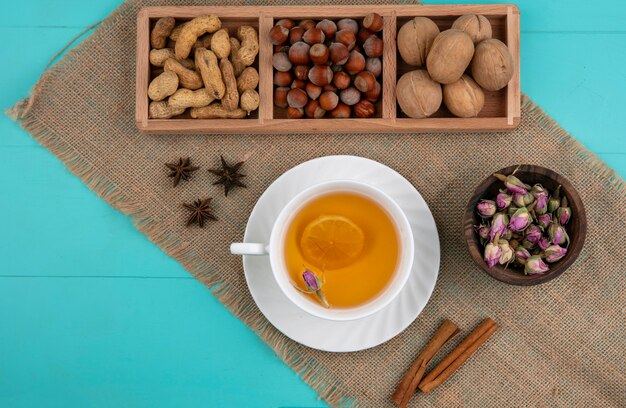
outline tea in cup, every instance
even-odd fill
[[[407,218],[398,205],[385,192],[361,182],[342,180],[325,182],[304,190],[285,205],[274,223],[268,244],[262,243],[235,243],[230,246],[233,254],[254,255],[269,255],[273,275],[280,288],[289,300],[305,311],[316,316],[333,320],[352,320],[370,315],[386,306],[398,295],[410,275],[414,253],[413,235]]]

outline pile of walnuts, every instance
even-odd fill
[[[485,99],[484,91],[498,91],[507,85],[514,73],[514,61],[506,45],[499,40],[492,38],[492,28],[488,19],[481,15],[462,15],[455,20],[450,29],[441,31],[435,22],[425,17],[416,17],[406,23],[400,28],[397,38],[398,51],[405,63],[420,68],[406,73],[398,80],[396,93],[399,106],[406,115],[413,118],[425,118],[435,113],[440,107],[442,101],[453,115],[466,118],[478,116],[484,105]]]

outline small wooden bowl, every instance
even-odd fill
[[[533,185],[539,183],[551,191],[561,184],[561,197],[566,196],[572,211],[572,217],[566,227],[570,239],[570,243],[566,256],[558,262],[549,264],[550,269],[547,273],[539,275],[525,275],[520,269],[498,265],[488,268],[483,258],[484,249],[473,226],[480,224],[481,219],[474,209],[481,198],[490,198],[495,197],[504,184],[491,175],[477,187],[467,206],[463,221],[463,236],[467,244],[469,252],[474,262],[493,278],[509,284],[527,286],[540,284],[555,278],[564,272],[576,259],[581,251],[584,244],[586,233],[586,216],[583,204],[575,189],[568,180],[551,170],[539,166],[529,165],[507,167],[496,172],[505,175],[509,175],[518,167],[520,168],[514,175],[527,184]]]

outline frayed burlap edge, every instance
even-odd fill
[[[115,23],[126,3],[112,13],[101,26],[76,47],[68,52],[60,62],[44,73],[31,92],[31,96],[19,102],[4,113],[16,121],[41,144],[61,160],[70,171],[76,175],[92,190],[116,209],[132,217],[135,226],[166,253],[181,263],[184,268],[211,290],[212,294],[234,314],[260,336],[278,355],[289,366],[332,407],[357,408],[365,406],[351,396],[340,380],[329,373],[314,359],[305,356],[299,351],[300,346],[272,327],[257,309],[251,297],[241,298],[229,284],[220,281],[214,268],[202,260],[197,254],[178,238],[171,234],[148,215],[148,210],[134,201],[63,140],[62,135],[56,135],[28,113],[36,104],[37,98],[48,78],[62,71],[80,55],[84,45],[94,40],[94,32]],[[582,163],[587,164],[596,178],[606,187],[622,193],[625,181],[596,155],[577,141],[527,96],[522,95],[522,120],[532,120],[545,130],[548,135],[560,143]]]

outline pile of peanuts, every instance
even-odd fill
[[[167,119],[188,113],[191,118],[211,119],[215,118],[232,119],[244,118],[257,109],[260,101],[259,95],[256,90],[259,82],[258,71],[252,66],[258,53],[258,35],[254,27],[243,25],[237,28],[235,37],[230,37],[228,29],[223,27],[220,19],[214,15],[203,15],[178,25],[173,17],[158,18],[150,35],[151,50],[149,58],[154,78],[149,84],[148,95],[151,101],[148,111],[150,119]]]
[[[322,118],[326,116],[333,118],[347,118],[351,117],[366,118],[373,116],[376,112],[375,103],[379,100],[381,93],[381,85],[383,42],[382,37],[383,17],[376,13],[369,13],[360,24],[354,19],[346,18],[335,21],[325,19],[317,22],[309,19],[296,22],[290,19],[282,19],[276,22],[269,35],[274,48],[272,61],[274,69],[274,104],[278,107],[287,109],[287,117],[292,118]]]

